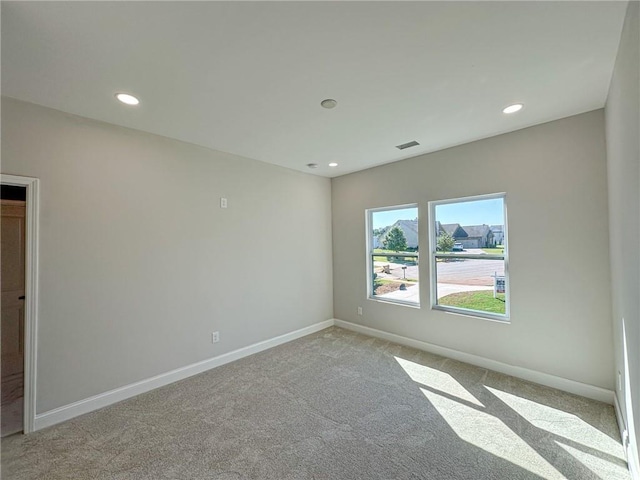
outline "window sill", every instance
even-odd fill
[[[396,305],[413,308],[420,309],[420,303],[401,301],[403,300],[397,300],[381,298],[373,297],[369,296],[367,299],[375,302],[389,304]]]
[[[511,323],[509,314],[505,314],[505,315],[488,313],[460,308],[437,305],[432,305],[432,310],[438,310],[446,313],[490,321],[508,325]]]

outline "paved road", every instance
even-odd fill
[[[456,261],[437,262],[438,283],[462,285],[472,285],[493,287],[494,282],[493,277],[496,274],[500,276],[504,275],[504,261],[500,260],[460,259],[456,259]],[[408,279],[419,279],[418,266],[408,266],[403,274],[402,265],[393,263],[377,262],[375,266],[390,265],[390,274],[379,274],[381,278],[388,278],[403,279],[405,272]]]
[[[438,283],[442,283],[493,286],[494,282],[493,276],[496,274],[500,276],[504,275],[504,260],[487,260],[465,259],[461,261],[443,262],[437,262],[437,274]]]
[[[469,291],[492,290],[494,283],[494,275],[504,275],[504,260],[458,259],[456,261],[438,262],[437,267],[438,276],[437,293],[437,299],[455,293]],[[376,267],[381,267],[388,264],[390,268],[390,274],[378,273],[379,277],[390,279],[401,279],[405,278],[412,279],[419,279],[418,266],[408,266],[405,272],[400,264],[380,262],[376,262]],[[418,302],[419,296],[419,285],[410,286],[405,290],[399,290],[378,296],[380,298]]]
[[[419,279],[418,266],[407,266],[406,270],[406,278],[413,279]],[[400,265],[394,264],[392,265],[398,265],[394,268],[391,268],[390,272],[392,276],[401,279],[405,278],[403,275],[403,270]]]

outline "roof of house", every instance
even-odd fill
[[[468,233],[465,231],[464,227],[461,227],[459,223],[451,224],[442,224],[438,221],[439,226],[438,230],[440,234],[443,231],[455,238],[467,237]]]
[[[491,231],[488,225],[474,225],[472,226],[466,226],[462,227],[467,233],[469,237],[483,237],[487,235]]]
[[[403,232],[407,241],[407,245],[410,247],[414,247],[418,245],[418,219],[412,220],[398,220],[393,224],[385,228],[384,232],[378,237],[380,244],[390,231],[395,227],[400,228]]]
[[[397,226],[404,230],[410,230],[416,233],[417,235],[418,231],[418,221],[419,220],[416,219],[412,220],[399,220],[394,223],[391,227]]]

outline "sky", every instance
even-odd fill
[[[391,225],[398,220],[412,220],[418,218],[418,209],[415,207],[398,210],[392,210],[373,212],[372,219],[373,229],[384,227]]]
[[[480,200],[475,201],[441,205],[436,206],[436,220],[444,224],[458,223],[463,226],[478,225],[486,224],[489,225],[504,225],[504,219],[503,198]]]
[[[444,224],[457,223],[464,226],[485,224],[490,225],[503,225],[504,221],[503,198],[480,200],[441,205],[436,206],[436,220]],[[372,221],[374,229],[391,225],[398,220],[412,220],[418,218],[418,209],[415,207],[396,210],[373,212]]]

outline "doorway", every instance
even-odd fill
[[[0,371],[1,375],[0,408],[0,433],[2,437],[20,432],[29,433],[34,431],[36,417],[35,413],[36,395],[37,310],[38,298],[38,247],[39,181],[35,178],[1,174],[0,179],[0,201],[1,213],[0,238],[0,289],[1,293],[0,344]]]
[[[0,333],[1,371],[1,427],[0,431],[2,437],[23,431],[24,417],[24,357],[25,269],[26,257],[25,253],[26,225],[26,187],[7,185],[0,185],[1,222],[0,229],[0,257],[1,317]]]

